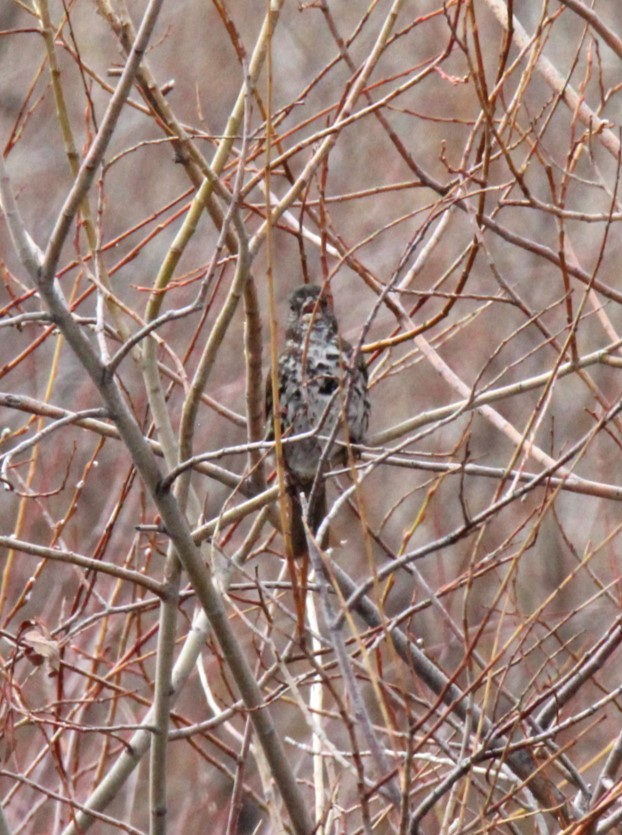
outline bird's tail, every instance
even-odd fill
[[[290,534],[293,558],[297,559],[302,557],[308,553],[307,538],[303,518],[303,510],[300,498],[301,491],[310,501],[308,507],[308,525],[311,532],[314,536],[327,512],[326,491],[325,486],[323,482],[317,484],[311,497],[311,485],[290,484],[290,493],[291,501],[290,508],[291,512],[290,519]],[[327,536],[320,545],[324,546],[327,541]]]

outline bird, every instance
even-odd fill
[[[331,295],[328,288],[312,284],[305,284],[296,288],[288,298],[289,309],[285,346],[278,357],[278,402],[287,490],[290,497],[290,539],[293,558],[299,558],[307,553],[307,544],[300,493],[304,495],[308,503],[307,518],[310,531],[315,534],[326,513],[326,490],[323,475],[339,451],[348,454],[343,446],[337,447],[335,440],[356,444],[363,443],[368,426],[370,409],[367,368],[363,358],[339,333]],[[269,436],[274,424],[272,387],[270,377],[266,389],[266,407]]]

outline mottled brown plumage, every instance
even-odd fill
[[[321,472],[330,462],[335,446],[324,453],[330,437],[357,443],[363,442],[368,423],[369,409],[366,366],[360,355],[355,358],[352,346],[340,337],[331,298],[326,291],[316,285],[302,285],[289,296],[289,314],[285,347],[279,357],[278,369],[279,387],[279,402],[282,436],[287,439],[302,435],[308,436],[284,444],[284,461],[291,500],[291,537],[293,554],[297,558],[307,551],[300,496],[301,491],[308,499],[308,522],[310,530],[315,533],[326,513],[326,494]],[[268,419],[272,425],[272,389],[268,383],[266,397]]]

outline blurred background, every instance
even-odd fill
[[[339,509],[331,528],[333,557],[357,582],[377,576],[370,595],[504,733],[536,733],[529,722],[557,698],[546,724],[563,723],[543,755],[551,778],[569,800],[597,783],[619,729],[620,488],[620,335],[622,328],[619,225],[622,7],[611,3],[507,3],[495,0],[273,3],[272,34],[266,35],[266,4],[237,0],[164,4],[139,77],[122,111],[84,207],[61,251],[57,281],[92,343],[113,353],[149,319],[154,297],[166,313],[196,305],[190,314],[164,322],[155,332],[159,378],[175,434],[205,346],[230,298],[238,255],[221,234],[232,201],[251,250],[250,276],[261,330],[249,325],[249,295],[236,306],[219,344],[194,425],[192,454],[211,452],[222,473],[197,468],[192,479],[203,517],[188,511],[192,526],[215,519],[250,496],[248,392],[262,400],[273,340],[282,345],[288,293],[301,282],[330,283],[342,335],[362,349],[370,372],[371,425],[354,498]],[[73,801],[84,803],[121,753],[152,702],[157,646],[158,598],[137,582],[46,557],[3,540],[0,639],[3,685],[0,797],[12,832],[71,832]],[[67,413],[101,407],[96,389],[43,310],[1,217],[0,222],[2,417],[0,535],[79,554],[161,580],[168,541],[125,448],[105,417],[39,434]],[[127,56],[129,22],[137,29],[147,3],[9,2],[0,7],[0,134],[7,171],[26,229],[44,251],[76,176],[68,151],[70,135],[80,162],[92,144]],[[323,728],[336,749],[325,753],[325,832],[364,832],[347,690],[327,644],[319,654],[291,646],[295,621],[280,533],[254,513],[219,527],[205,546],[206,559],[238,560],[227,598],[230,615],[271,703],[304,791],[314,780],[306,704],[316,674],[327,688]],[[254,750],[240,772],[246,719],[240,710],[207,730],[193,727],[236,701],[216,644],[208,636],[198,671],[191,672],[174,706],[173,729],[189,731],[170,746],[168,814],[171,831],[204,832],[207,814],[215,832],[278,832]],[[410,768],[412,809],[426,799],[464,752],[465,728],[442,710],[413,670],[357,621],[349,624],[349,650],[372,720],[400,778]],[[471,769],[422,819],[420,832],[539,831],[516,786]],[[92,828],[98,832],[149,831],[148,758],[144,758]],[[220,184],[164,285],[152,292],[206,171],[212,165]],[[130,351],[118,368],[118,379],[144,434],[158,442],[142,362]],[[368,802],[375,832],[403,832],[377,790]],[[183,578],[176,653],[187,638],[196,600]],[[230,815],[236,772],[243,783],[241,809],[233,824]],[[329,478],[331,502],[351,483],[352,473]],[[518,496],[529,477],[548,470],[551,477]],[[249,371],[248,333],[263,369]],[[289,194],[266,234],[265,216]],[[391,573],[387,566],[409,553],[413,560]],[[266,479],[273,478],[274,460],[261,460]],[[250,89],[244,78],[258,63],[261,67]],[[270,325],[270,296],[274,296],[277,328]],[[602,649],[598,671],[586,665]]]

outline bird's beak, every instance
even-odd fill
[[[313,314],[315,310],[319,307],[319,299],[309,299],[303,304],[302,311],[302,315],[308,315]]]

